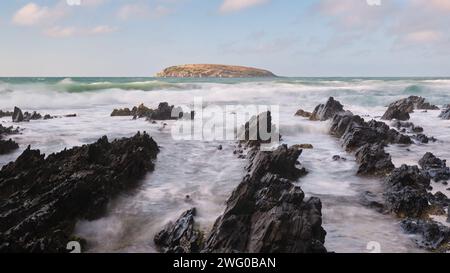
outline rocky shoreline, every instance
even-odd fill
[[[385,147],[390,144],[405,145],[406,147],[414,143],[411,139],[417,139],[417,135],[410,137],[399,132],[382,122],[373,120],[367,122],[359,116],[355,115],[349,111],[345,111],[343,106],[331,97],[326,104],[318,105],[311,115],[299,115],[315,120],[325,121],[331,119],[330,134],[341,139],[342,147],[347,151],[355,154],[356,161],[359,165],[357,175],[367,175],[378,177],[384,186],[384,193],[382,198],[377,198],[373,193],[365,192],[371,199],[383,201],[366,202],[366,204],[384,213],[393,213],[402,220],[402,226],[407,233],[421,234],[422,239],[416,242],[418,246],[433,251],[446,252],[450,250],[450,228],[432,219],[432,215],[445,215],[445,209],[449,209],[450,200],[445,194],[438,192],[434,194],[429,192],[432,188],[430,183],[431,179],[437,182],[450,179],[450,169],[446,166],[446,162],[428,153],[417,163],[422,167],[403,165],[396,169],[390,155],[385,151]],[[409,120],[409,114],[416,109],[423,109],[438,110],[438,107],[425,102],[424,98],[414,96],[394,102],[389,105],[387,110],[382,119],[396,119],[397,127],[408,127],[414,132],[423,131],[412,124],[398,123],[402,120]],[[303,109],[296,113],[304,113]]]

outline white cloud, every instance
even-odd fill
[[[124,20],[136,18],[159,18],[167,15],[171,13],[170,9],[162,5],[158,5],[154,7],[150,7],[148,4],[142,3],[135,3],[131,4],[127,4],[122,6],[119,10],[117,15],[120,19]]]
[[[17,25],[24,26],[32,26],[50,22],[57,20],[63,17],[67,14],[67,10],[60,4],[53,7],[41,6],[31,2],[27,4],[18,10],[14,15],[12,19],[12,22]]]
[[[65,38],[77,36],[98,35],[106,34],[111,33],[117,31],[117,28],[105,25],[101,25],[90,28],[65,27],[56,26],[49,28],[44,31],[44,34],[49,37],[56,38]]]
[[[421,30],[423,31],[418,31],[409,33],[405,35],[405,41],[411,42],[422,43],[430,43],[439,41],[442,37],[442,33],[438,31],[430,30]]]
[[[234,12],[249,8],[255,6],[263,4],[269,2],[269,0],[224,0],[220,8],[220,12],[225,13]]]

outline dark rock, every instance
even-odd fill
[[[311,144],[296,144],[298,145],[293,145],[292,148],[301,149],[314,149],[314,146]]]
[[[446,160],[442,160],[436,157],[431,153],[426,153],[419,162],[419,164],[428,176],[429,178],[435,180],[436,182],[450,180],[450,168],[446,166]]]
[[[114,109],[110,116],[112,117],[119,116],[133,116],[133,115],[130,109],[128,108],[124,108],[122,109]]]
[[[448,206],[450,202],[450,200],[445,194],[441,192],[438,192],[434,194],[430,193],[428,193],[428,199],[430,204],[439,207],[443,208]],[[445,213],[444,209],[443,212],[444,213]]]
[[[402,228],[408,233],[413,234],[418,234],[422,238],[416,241],[417,245],[428,250],[443,252],[450,251],[450,244],[449,246],[450,239],[450,228],[431,220],[409,219],[404,219],[401,224]]]
[[[443,119],[448,120],[450,119],[450,108],[446,108],[448,109],[444,109],[440,115],[438,116]]]
[[[262,144],[268,144],[272,142],[273,136],[277,134],[277,130],[276,126],[272,124],[272,119],[271,112],[267,111],[253,117],[238,131],[237,138],[241,144],[243,144],[247,147],[258,147]]]
[[[219,150],[223,150],[223,146],[221,145],[220,145],[216,148]]]
[[[80,219],[96,219],[104,213],[108,201],[119,192],[132,186],[148,172],[154,169],[153,161],[159,150],[157,144],[146,133],[142,134],[138,133],[135,137],[121,139],[109,142],[105,136],[92,144],[65,150],[47,157],[38,150],[31,150],[29,146],[17,160],[6,165],[0,170],[0,252],[65,252],[66,245],[71,236],[76,222]]]
[[[14,141],[12,139],[4,140],[4,136],[14,135],[19,133],[19,129],[18,128],[8,127],[3,127],[0,123],[0,155],[2,155],[10,153],[15,150],[19,148],[19,145]]]
[[[372,175],[383,176],[391,172],[395,167],[392,162],[391,157],[388,153],[385,152],[383,144],[367,144],[359,148],[356,152],[356,161],[360,164],[357,173],[360,175]]]
[[[25,121],[37,120],[42,119],[42,115],[38,113],[35,111],[31,112],[33,113],[25,112],[23,115],[24,122]]]
[[[338,155],[335,155],[332,157],[333,161],[347,161],[347,159]]]
[[[387,120],[397,119],[398,120],[410,120],[410,115],[415,109],[424,110],[436,110],[440,109],[437,106],[429,104],[430,103],[425,102],[425,98],[416,96],[410,96],[410,97],[396,101],[390,104],[386,112],[382,117],[382,119]]]
[[[250,157],[250,163],[247,168],[248,172],[244,179],[234,191],[227,202],[227,207],[223,215],[218,218],[206,242],[205,252],[235,253],[239,252],[262,253],[289,253],[326,252],[324,242],[326,233],[321,226],[321,201],[316,198],[305,199],[304,193],[299,187],[292,184],[288,179],[296,179],[306,171],[296,168],[296,161],[302,150],[294,149],[288,149],[285,144],[272,152],[268,152],[252,150]]]
[[[11,117],[13,116],[13,112],[8,111],[4,111],[0,110],[0,118],[7,117]]]
[[[155,236],[154,241],[157,246],[161,248],[162,252],[169,253],[198,253],[201,251],[203,243],[203,236],[201,232],[196,228],[194,218],[196,214],[196,209],[194,208],[183,213],[175,223],[170,222]]]
[[[300,109],[296,112],[295,116],[299,116],[307,118],[311,118],[312,115],[314,115],[310,112],[305,111],[301,109]]]
[[[331,134],[342,139],[344,148],[348,151],[353,151],[367,144],[391,143],[400,144],[412,144],[411,138],[400,133],[386,125],[385,123],[373,120],[366,122],[359,116],[354,115],[350,112],[345,112],[334,115],[330,130]]]
[[[177,119],[180,117],[172,117],[172,111],[174,107],[173,104],[171,107],[167,102],[163,102],[161,103],[160,103],[157,109],[153,111],[151,111],[149,115],[147,117],[148,120],[168,120]]]
[[[321,104],[316,107],[312,114],[310,118],[312,120],[317,120],[324,121],[333,118],[336,114],[344,111],[343,106],[340,102],[336,101],[333,97],[330,97],[326,104]]]
[[[24,121],[24,117],[21,109],[17,107],[15,107],[14,110],[12,117],[12,121],[15,122],[20,122]]]
[[[430,142],[436,142],[437,140],[437,139],[433,137],[429,137],[423,134],[416,134],[418,135],[413,135],[412,138],[420,143],[427,144]]]
[[[384,212],[384,208],[383,199],[379,196],[369,191],[367,191],[363,193],[360,200],[361,200],[361,204],[367,207],[372,208],[378,211],[379,212]]]
[[[53,117],[51,115],[47,114],[46,114],[43,119],[46,120],[53,119]]]
[[[67,114],[63,116],[65,117],[72,118],[73,117],[77,117],[77,114]]]
[[[19,145],[11,139],[7,140],[1,140],[0,138],[0,155],[2,155],[10,153],[15,150],[19,148]]]
[[[411,122],[407,122],[403,121],[395,120],[391,125],[399,130],[401,130],[407,133],[421,133],[425,130],[422,127],[416,126]]]
[[[387,206],[389,210],[395,213],[400,217],[421,217],[429,207],[427,195],[427,189],[430,185],[430,179],[420,171],[417,166],[412,166],[402,165],[401,167],[394,170],[386,180],[386,184],[385,197]]]

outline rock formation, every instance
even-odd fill
[[[410,119],[410,115],[415,109],[424,110],[438,110],[438,107],[427,102],[425,102],[425,98],[416,96],[412,96],[394,102],[389,105],[387,110],[383,116],[382,119],[386,120],[390,120],[395,119],[404,121]]]
[[[0,124],[0,155],[7,154],[19,148],[19,146],[16,142],[11,139],[6,139],[5,141],[5,136],[17,134],[20,132],[17,128],[9,127],[4,127],[4,126]]]
[[[149,171],[153,170],[154,166],[153,162],[159,150],[157,145],[149,135],[139,133],[133,137],[121,139],[109,142],[106,136],[92,144],[65,150],[47,157],[38,150],[31,150],[29,146],[15,161],[4,166],[0,172],[0,252],[65,252],[66,244],[70,241],[75,223],[80,219],[95,219],[103,213],[109,200],[119,192],[132,186]]]
[[[333,118],[336,114],[344,111],[342,104],[334,99],[333,97],[330,97],[326,104],[321,104],[316,107],[310,117],[311,120],[317,120],[324,121]]]

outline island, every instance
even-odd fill
[[[160,72],[156,75],[157,77],[184,78],[253,78],[272,77],[276,77],[275,73],[265,70],[256,68],[240,66],[225,65],[211,64],[188,64],[182,65],[169,67]]]

